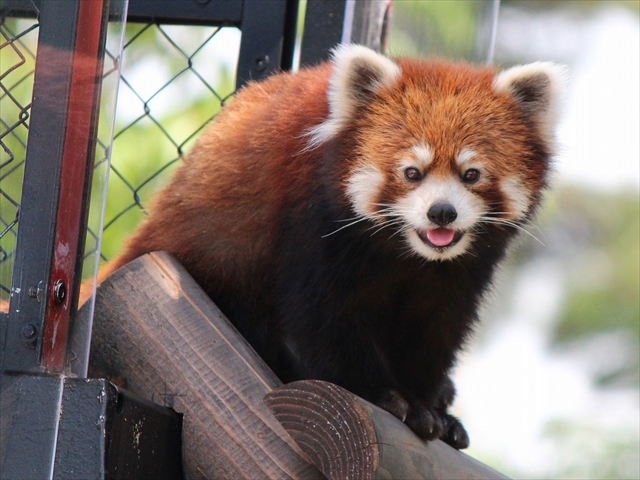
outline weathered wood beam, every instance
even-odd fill
[[[266,395],[265,402],[275,416],[323,473],[331,480],[408,479],[466,479],[471,480],[508,478],[487,466],[439,441],[423,442],[403,423],[390,414],[334,384],[313,380],[297,381],[278,388]]]
[[[142,397],[172,408],[183,414],[183,459],[186,478],[276,478],[311,479],[322,478],[322,472],[330,479],[436,479],[441,478],[502,479],[506,477],[441,442],[422,442],[401,422],[388,413],[333,384],[310,380],[283,385],[176,260],[164,253],[154,253],[135,260],[110,276],[97,291],[89,371],[91,377],[104,377]]]
[[[173,408],[184,415],[183,430],[183,458],[185,478],[274,478],[313,479],[322,478],[322,474],[305,459],[306,454],[291,438],[263,403],[263,397],[281,383],[177,261],[164,253],[154,253],[137,259],[116,272],[101,285],[97,292],[89,369],[90,376],[107,378],[142,397]]]

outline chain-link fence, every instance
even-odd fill
[[[100,221],[99,201],[93,201],[103,193],[94,187],[85,252],[86,257],[99,254],[105,260],[118,253],[124,239],[142,219],[152,193],[164,182],[192,145],[199,133],[217,114],[234,91],[236,66],[240,42],[240,31],[234,27],[210,27],[149,24],[128,24],[125,34],[124,57],[114,134],[113,149],[102,249],[98,253]],[[9,298],[18,229],[18,217],[29,124],[29,112],[32,96],[38,32],[37,9],[33,19],[2,18],[0,25],[1,44],[0,97],[0,147],[0,223],[0,301]],[[110,144],[110,118],[101,118],[98,134],[94,179],[102,178]],[[104,69],[104,79],[117,73],[119,60],[107,45]]]
[[[178,164],[204,127],[217,115],[224,103],[234,92],[236,66],[240,43],[240,31],[234,27],[209,27],[148,24],[132,24],[127,27],[117,113],[102,253],[104,259],[110,258],[120,249],[123,240],[142,219],[152,193],[163,183]]]
[[[20,202],[29,127],[29,123],[35,66],[36,50],[39,29],[38,10],[33,6],[33,19],[0,18],[0,112],[0,301],[9,297],[17,237]]]

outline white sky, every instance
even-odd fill
[[[576,182],[584,181],[594,186],[611,188],[623,185],[634,185],[638,190],[640,178],[640,23],[636,14],[619,7],[605,10],[590,22],[581,55],[572,67],[572,79],[566,105],[566,115],[559,131],[559,138],[565,149],[559,158],[557,169],[561,179]]]

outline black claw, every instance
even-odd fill
[[[402,394],[395,390],[389,390],[375,403],[382,408],[398,418],[399,419],[404,422],[406,419],[409,409],[409,403]]]
[[[444,442],[459,450],[467,448],[469,445],[469,438],[465,429],[458,419],[445,413],[445,420],[447,427],[445,432],[441,438]]]
[[[376,404],[401,420],[418,436],[424,440],[440,439],[454,448],[459,449],[467,448],[469,444],[468,434],[458,419],[446,413],[446,408],[440,408],[428,404],[394,389],[390,389],[370,397]],[[454,393],[453,384],[445,384],[439,403],[444,400],[445,404],[452,401]]]
[[[412,405],[405,423],[421,438],[427,440],[431,440],[441,438],[445,431],[445,426],[440,415],[436,411],[425,405],[417,402],[416,404]]]

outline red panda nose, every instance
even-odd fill
[[[437,225],[442,227],[451,223],[457,218],[457,213],[454,207],[450,204],[443,204],[439,203],[431,206],[428,211],[427,215],[430,220]]]

